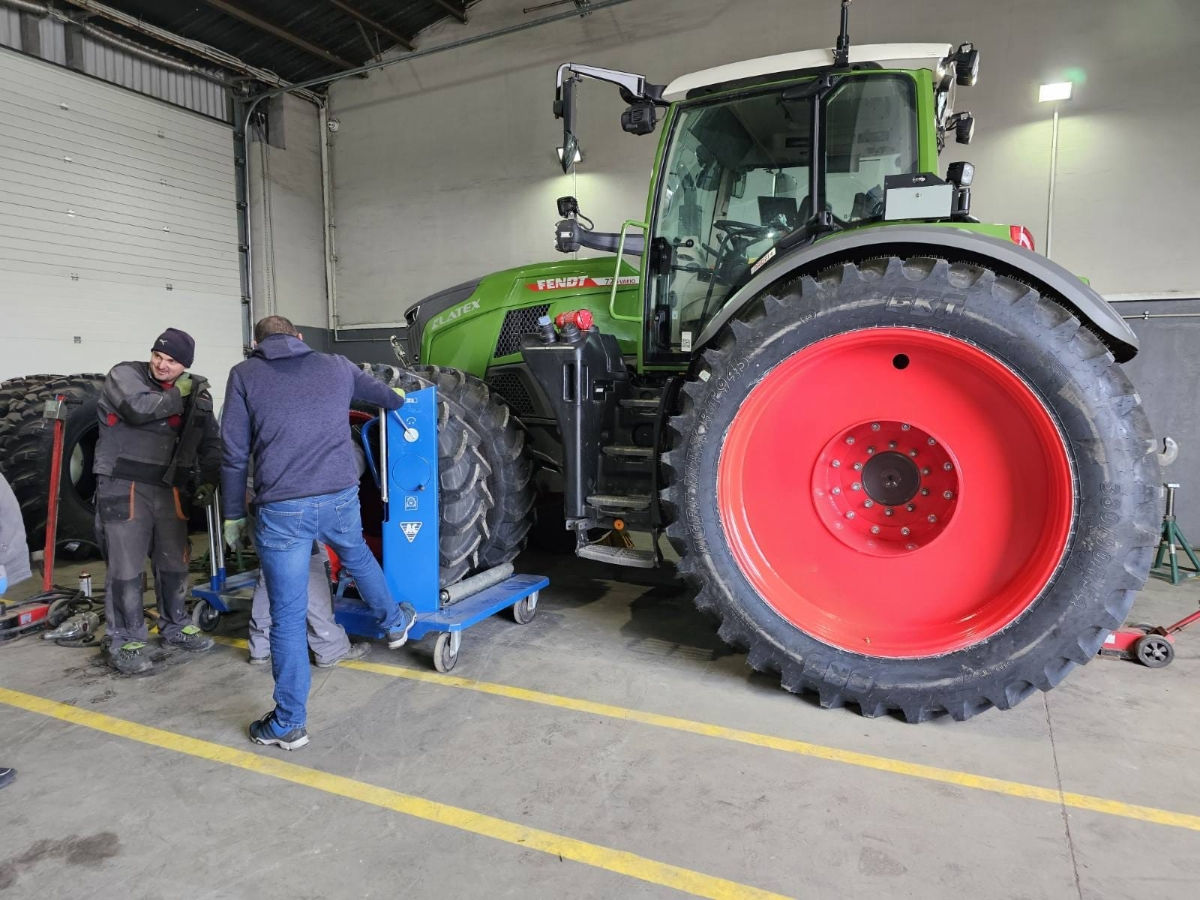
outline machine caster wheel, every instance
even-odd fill
[[[539,592],[535,591],[512,606],[512,614],[515,621],[518,625],[523,625],[527,624],[533,620],[537,612],[537,603]]]
[[[1155,634],[1148,634],[1136,641],[1135,648],[1136,659],[1144,665],[1151,668],[1159,668],[1167,666],[1172,662],[1174,655],[1173,643],[1163,636]]]
[[[446,673],[453,669],[458,658],[461,637],[459,632],[442,632],[436,639],[434,650],[434,665],[436,670],[441,673]]]
[[[199,600],[195,605],[192,612],[192,622],[204,632],[213,632],[220,621],[221,613],[215,609],[206,600]]]

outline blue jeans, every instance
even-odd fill
[[[306,704],[311,681],[306,632],[309,567],[313,539],[331,546],[354,579],[360,596],[378,617],[383,629],[389,630],[404,618],[397,602],[390,595],[380,566],[363,539],[357,485],[338,492],[259,505],[255,527],[255,540],[270,602],[271,619],[270,644],[274,680],[275,720],[285,730],[306,725]]]

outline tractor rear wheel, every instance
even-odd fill
[[[56,542],[60,555],[69,558],[84,558],[97,552],[94,530],[94,497],[96,482],[92,469],[95,446],[98,434],[97,404],[105,377],[102,373],[65,376],[36,376],[11,380],[20,384],[9,400],[3,440],[3,471],[20,503],[30,546],[44,544],[54,435],[53,421],[43,417],[44,403],[62,393],[66,398],[67,417],[65,422]]]
[[[478,569],[487,569],[512,561],[524,547],[531,526],[534,497],[531,462],[525,451],[525,435],[507,406],[496,400],[488,386],[480,379],[456,369],[429,365],[413,367],[411,371],[437,385],[439,397],[451,405],[454,413],[479,434],[483,454],[491,469],[486,483],[492,502],[487,515],[487,535],[480,547]]]
[[[823,707],[855,704],[865,716],[897,710],[913,722],[944,712],[962,720],[993,706],[1007,709],[1034,691],[1053,688],[1074,665],[1089,662],[1110,630],[1120,626],[1146,576],[1157,535],[1158,468],[1149,424],[1133,387],[1102,343],[1067,309],[1016,280],[972,263],[895,257],[844,265],[782,285],[743,310],[698,362],[671,423],[675,446],[664,458],[668,481],[663,498],[675,518],[668,532],[681,556],[680,570],[697,589],[697,605],[719,617],[721,638],[748,651],[752,668],[777,672],[788,691],[816,691]]]

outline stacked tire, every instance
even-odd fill
[[[94,532],[94,507],[95,479],[91,469],[98,430],[97,403],[104,380],[103,374],[89,373],[67,376],[46,374],[20,377],[0,382],[0,469],[11,486],[20,504],[30,546],[36,547],[44,544],[53,458],[54,421],[44,417],[45,404],[59,396],[66,398],[56,543],[60,557],[84,559],[97,553]]]

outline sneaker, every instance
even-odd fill
[[[401,603],[400,608],[403,618],[401,622],[391,628],[387,633],[388,649],[395,649],[405,644],[408,638],[409,633],[415,623],[416,613],[415,609],[408,603]]]
[[[250,725],[248,730],[250,739],[254,743],[264,745],[277,745],[289,751],[305,746],[310,740],[303,725],[285,732],[281,731],[272,711]]]
[[[268,653],[267,655],[258,657],[249,654],[247,662],[251,665],[261,666],[270,664],[271,660],[271,654]]]
[[[317,668],[326,668],[333,667],[344,661],[349,661],[359,659],[366,655],[370,649],[370,644],[365,642],[360,643],[351,644],[347,652],[341,656],[327,661],[316,661],[315,664]]]
[[[145,642],[137,641],[130,641],[117,647],[111,644],[107,645],[105,649],[108,665],[121,674],[128,675],[137,674],[150,670],[153,665],[148,655],[142,652],[146,646]]]
[[[213,639],[204,635],[199,627],[195,625],[187,625],[181,629],[180,633],[173,638],[160,637],[160,645],[166,649],[180,649],[193,652],[202,652],[211,649],[214,644]]]

